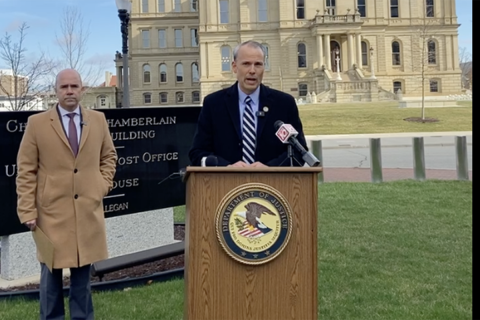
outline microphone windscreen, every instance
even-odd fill
[[[280,120],[277,120],[274,124],[275,129],[277,130],[285,123]]]
[[[216,156],[210,155],[211,156],[207,156],[205,160],[205,166],[208,167],[214,167],[218,166],[218,158]]]

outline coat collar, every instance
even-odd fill
[[[234,82],[236,83],[226,90],[226,95],[225,100],[227,108],[239,138],[242,139],[240,120],[239,103],[238,82]],[[263,112],[265,114],[262,116],[258,116],[257,129],[257,138],[261,137],[268,115],[268,110],[272,108],[273,102],[271,98],[271,90],[267,87],[261,83],[260,87],[259,102],[259,112]],[[265,108],[267,112],[264,111]]]

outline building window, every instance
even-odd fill
[[[405,93],[403,87],[403,85],[401,81],[394,81],[393,84],[393,91],[395,94],[398,93],[399,89],[402,93]]]
[[[222,64],[222,72],[226,72],[231,71],[231,48],[228,46],[222,46],[221,50]]]
[[[144,93],[143,96],[144,104],[150,104],[152,103],[151,94],[152,93]]]
[[[364,66],[368,66],[369,64],[369,50],[367,42],[363,41],[361,42],[362,58],[362,65]]]
[[[161,13],[165,13],[165,0],[158,0],[158,12]]]
[[[307,46],[303,43],[301,43],[297,45],[298,64],[298,68],[306,68],[307,66],[306,47]]]
[[[434,40],[430,40],[427,44],[428,63],[428,64],[433,65],[437,64],[437,52],[436,43]]]
[[[182,29],[175,29],[174,31],[175,41],[175,45],[178,49],[178,47],[183,47],[183,38]]]
[[[336,14],[336,0],[326,0],[326,9],[329,15],[335,16]]]
[[[198,11],[198,0],[190,0],[190,10],[191,12],[195,12]]]
[[[200,80],[199,72],[199,68],[197,63],[193,63],[192,66],[192,82],[194,83],[198,83]]]
[[[192,92],[192,103],[200,103],[200,93],[199,91],[196,91]]]
[[[176,82],[183,82],[184,80],[184,74],[183,65],[181,63],[177,63],[175,67],[176,73]]]
[[[149,0],[142,0],[142,13],[148,13],[149,9],[149,8],[148,4]]]
[[[142,30],[142,47],[145,48],[150,48],[150,34],[149,30]]]
[[[101,107],[105,107],[107,105],[106,101],[106,97],[102,96],[100,98],[100,105]]]
[[[305,19],[305,4],[304,0],[296,0],[296,18],[299,19]]]
[[[160,83],[167,83],[167,68],[166,64],[161,64],[159,68],[160,79]]]
[[[191,38],[191,46],[194,47],[198,47],[198,30],[195,28],[190,30]]]
[[[221,0],[219,1],[220,9],[220,22],[221,24],[225,24],[229,23],[229,1],[227,0]]]
[[[434,0],[426,0],[426,17],[435,17],[435,13]]]
[[[150,83],[151,81],[151,67],[147,64],[143,66],[143,82],[146,83]]]
[[[358,9],[361,17],[366,17],[366,0],[357,0],[358,2]]]
[[[392,44],[392,63],[394,66],[398,66],[401,65],[401,52],[400,43],[396,41],[395,40]]]
[[[159,43],[159,48],[165,48],[167,47],[166,30],[162,29],[158,31]]]
[[[399,0],[390,0],[390,4],[391,18],[398,18],[399,16]]]
[[[306,97],[308,94],[308,84],[302,83],[301,82],[298,86],[299,96],[302,97]]]
[[[176,103],[182,103],[186,102],[184,100],[184,93],[182,92],[177,92],[176,95]]]
[[[173,5],[174,9],[174,12],[180,12],[182,11],[181,4],[181,0],[172,0],[174,1]]]
[[[159,94],[159,100],[161,104],[165,104],[168,103],[168,93],[164,92],[163,92]]]
[[[265,70],[270,70],[269,52],[269,48],[268,45],[264,44],[263,45],[265,60],[265,66],[264,64]]]
[[[430,80],[430,92],[432,93],[436,93],[440,92],[439,83],[439,81],[437,80]]]
[[[267,22],[268,20],[267,4],[267,0],[258,0],[258,22]]]

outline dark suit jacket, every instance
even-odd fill
[[[191,165],[200,166],[202,158],[211,155],[217,156],[219,166],[226,166],[242,160],[242,147],[241,116],[239,110],[239,103],[238,84],[236,83],[229,88],[215,92],[205,97],[199,119],[192,147],[189,153]],[[259,97],[259,111],[263,111],[264,107],[268,107],[268,112],[262,117],[258,117],[257,130],[257,144],[255,156],[255,160],[269,166],[289,166],[290,162],[288,159],[287,144],[283,144],[277,137],[274,123],[279,120],[292,125],[299,133],[296,139],[307,149],[306,143],[298,110],[295,100],[291,95],[261,85]],[[303,165],[304,163],[299,152],[295,151],[293,156]],[[295,160],[293,165],[300,166]]]

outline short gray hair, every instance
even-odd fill
[[[262,52],[265,60],[266,56],[266,51],[264,45],[256,41],[252,40],[248,40],[236,46],[233,51],[233,58],[235,62],[237,59],[239,49],[244,46],[249,46],[253,48],[256,48],[261,49]]]

